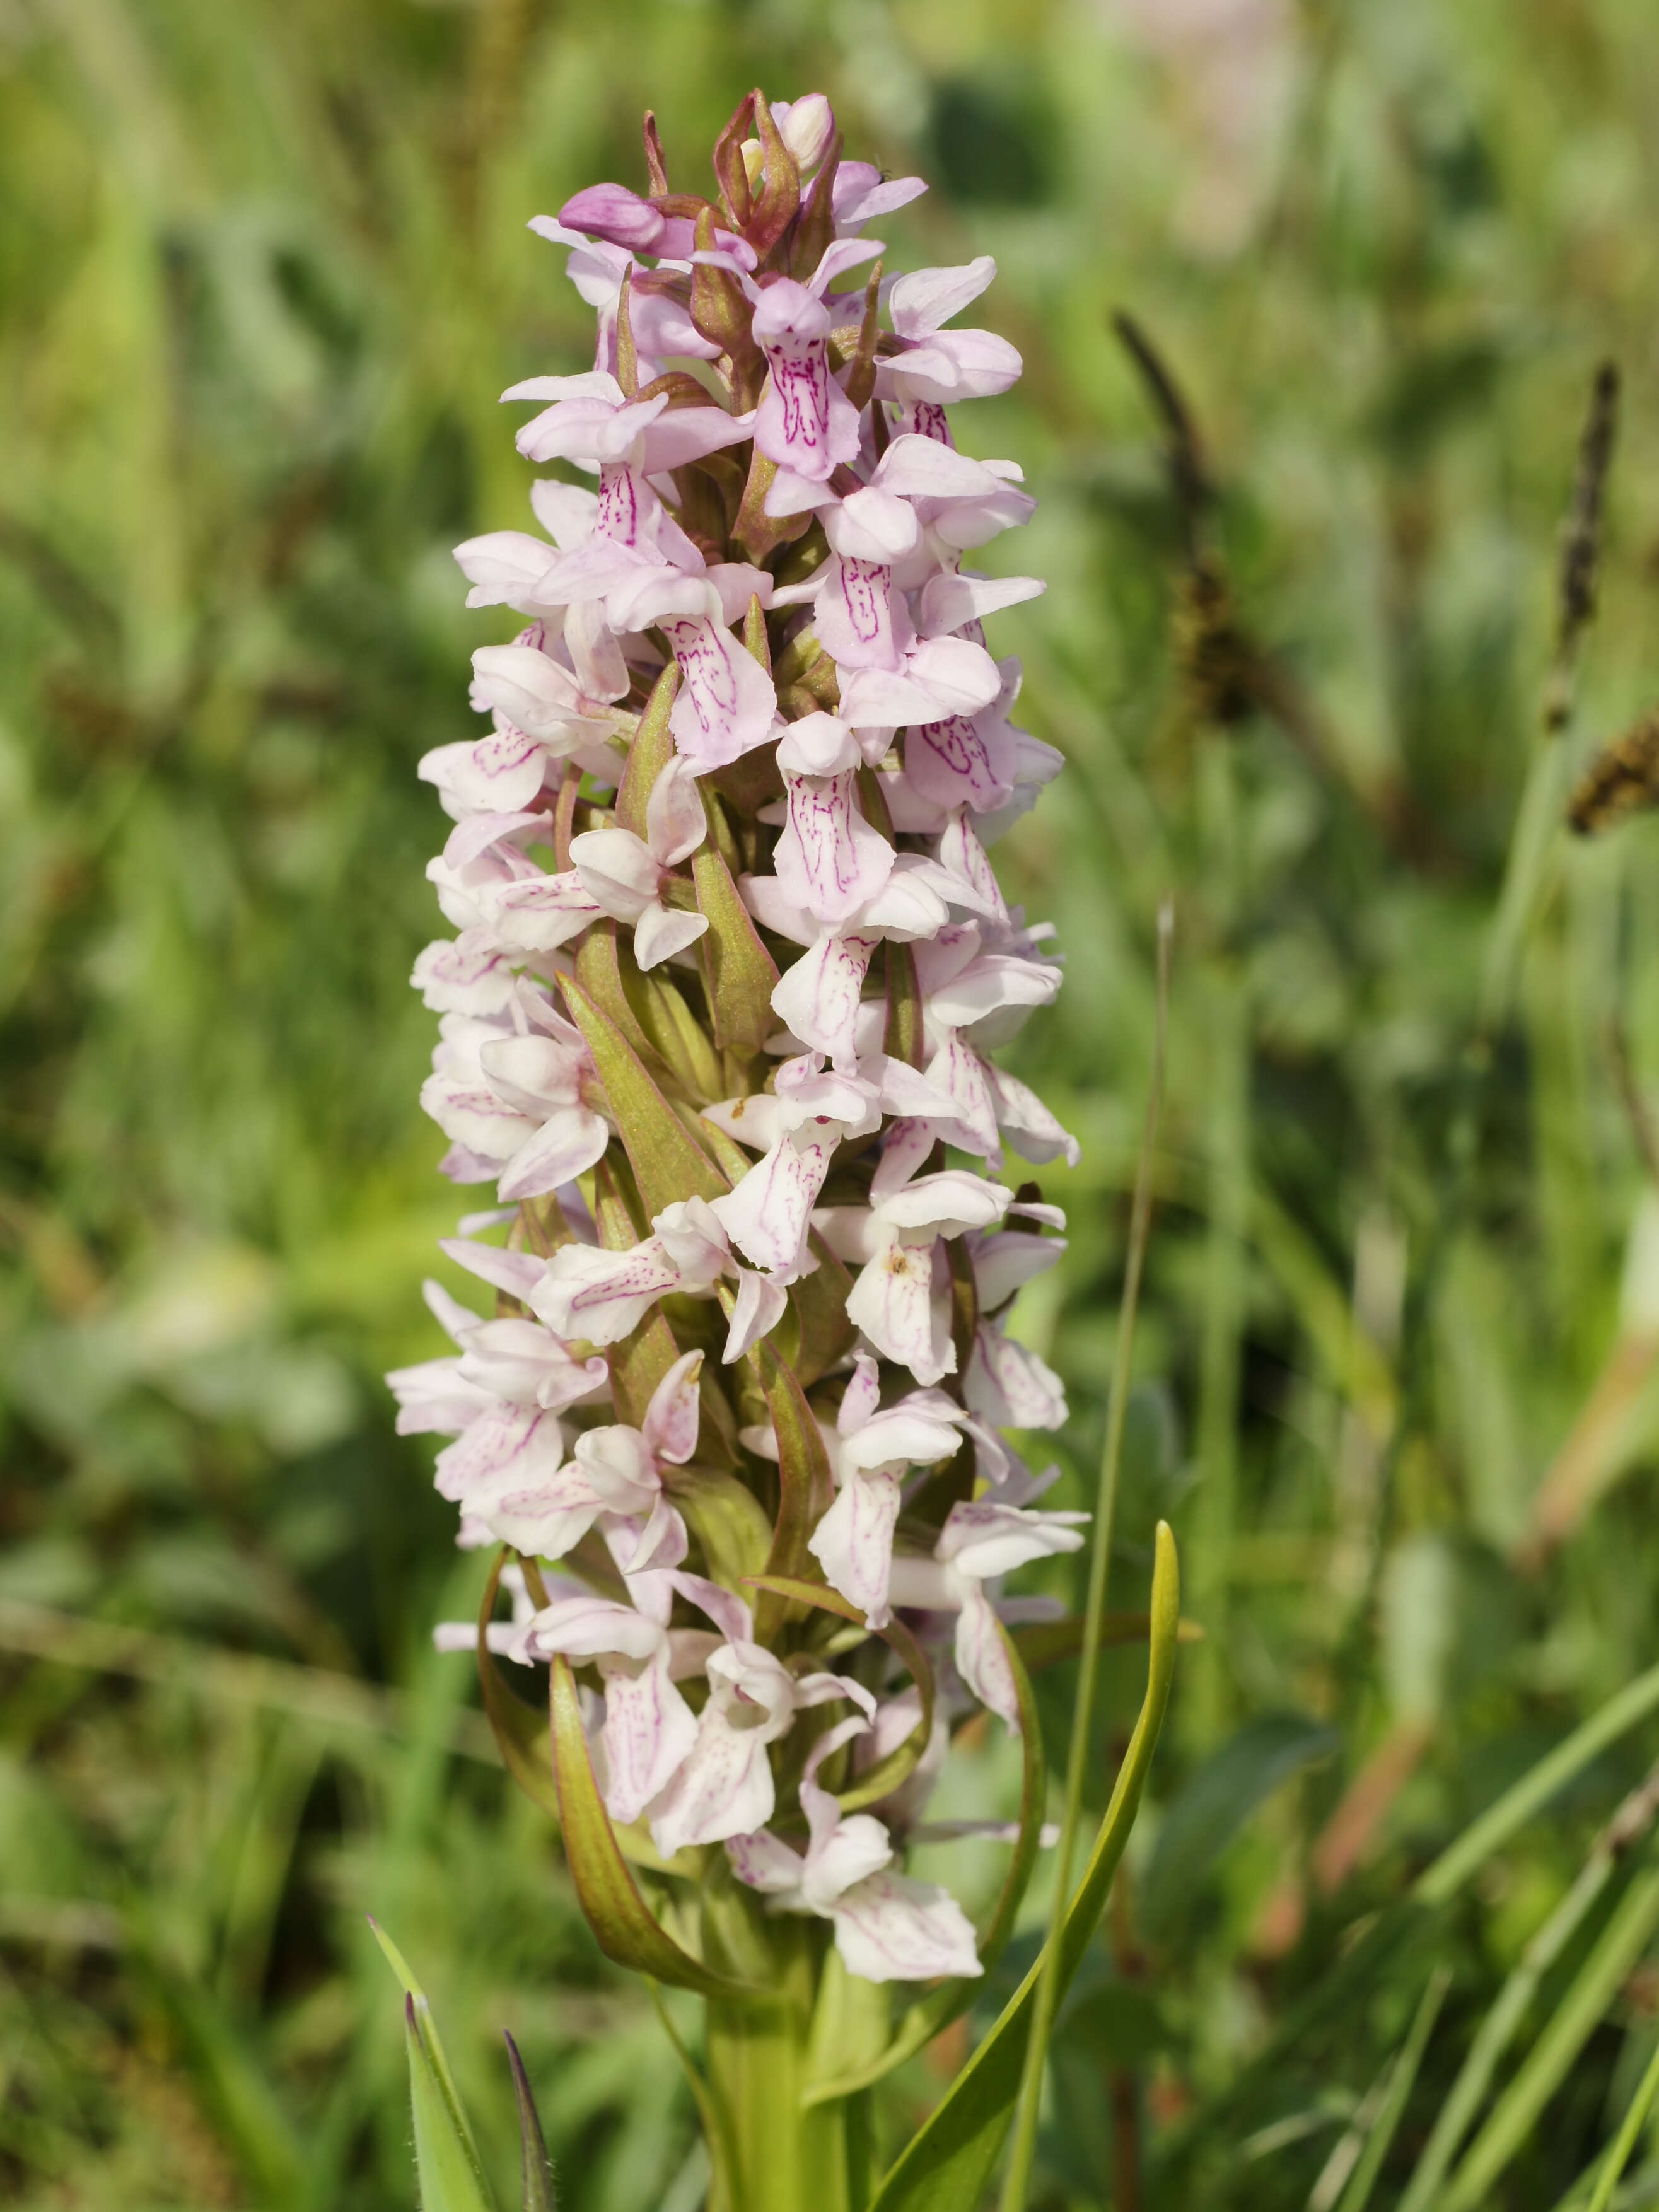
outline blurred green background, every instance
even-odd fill
[[[1490,1863],[1425,1949],[1404,1946],[1247,2099],[1219,2101],[1358,1926],[1581,1716],[1658,1658],[1659,1218],[1644,1162],[1644,1084],[1659,1093],[1659,827],[1573,841],[1563,793],[1584,760],[1653,699],[1659,617],[1659,33],[1642,0],[0,0],[0,2196],[9,2205],[122,2212],[391,2212],[414,2201],[396,1992],[362,1923],[373,1909],[430,1989],[504,2182],[514,2155],[501,2028],[525,2047],[570,2212],[694,2212],[704,2170],[659,2026],[598,1957],[542,1820],[512,1793],[476,1711],[465,1659],[434,1660],[433,1620],[476,1600],[478,1564],[451,1552],[428,1452],[394,1437],[379,1374],[439,1348],[416,1293],[459,1205],[416,1106],[433,1024],[405,986],[439,921],[422,874],[442,818],[413,775],[426,748],[464,733],[467,653],[502,623],[471,615],[448,549],[485,528],[526,526],[528,471],[495,397],[511,380],[587,365],[589,317],[525,220],[600,177],[640,184],[639,112],[657,109],[672,172],[706,190],[705,155],[752,83],[832,95],[852,150],[935,189],[885,234],[902,265],[996,254],[986,319],[1022,349],[1024,382],[959,411],[967,450],[1023,462],[1042,505],[1024,537],[993,550],[1051,580],[998,629],[1026,658],[1025,718],[1069,767],[1004,850],[1012,883],[1059,927],[1069,980],[1058,1014],[1032,1024],[1014,1061],[1085,1141],[1072,1246],[1023,1330],[1064,1370],[1074,1423],[1061,1441],[1072,1481],[1091,1469],[1101,1425],[1152,1030],[1152,915],[1167,891],[1178,916],[1170,1096],[1114,1594],[1143,1602],[1154,1518],[1173,1517],[1206,1641],[1186,1654],[1155,1797],[1113,1918],[1062,2034],[1043,2204],[1300,2206],[1339,2197],[1344,2130],[1417,2002],[1432,1953],[1455,1972],[1377,2201],[1394,2202],[1477,2021],[1658,1748],[1639,1730]],[[1554,2204],[1616,2114],[1659,2037],[1658,1908],[1622,1864],[1525,2011],[1517,2050],[1554,2015],[1610,1911],[1635,1933],[1485,2203]],[[1109,328],[1125,306],[1151,333],[1187,392],[1217,485],[1212,566],[1225,568],[1247,681],[1196,683],[1182,523],[1145,385]],[[1559,734],[1540,732],[1557,651],[1557,542],[1595,366],[1625,376],[1599,610]],[[970,1752],[951,1811],[1011,1780],[994,1746]],[[889,2121],[914,2116],[951,2054],[914,2068]],[[1101,1766],[1139,1678],[1113,1662]]]

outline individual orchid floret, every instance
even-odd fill
[[[830,246],[808,283],[781,276],[759,293],[752,319],[752,335],[768,362],[769,380],[755,416],[754,440],[757,450],[776,465],[779,472],[767,502],[770,514],[790,513],[805,488],[826,483],[836,466],[856,459],[862,440],[860,416],[828,362],[828,339],[833,319],[822,295],[836,275],[884,250],[878,241],[848,241]]]
[[[878,1364],[867,1353],[860,1352],[838,1412],[831,1456],[838,1494],[808,1541],[833,1588],[864,1609],[868,1627],[880,1630],[890,1619],[889,1586],[894,1535],[901,1500],[900,1476],[910,1468],[933,1465],[957,1453],[962,1441],[963,1410],[939,1392],[918,1391],[882,1410]]]
[[[554,1254],[528,1297],[535,1311],[559,1334],[602,1346],[617,1342],[635,1328],[659,1298],[672,1292],[712,1294],[723,1276],[735,1276],[738,1289],[723,1358],[733,1362],[778,1323],[786,1303],[783,1288],[733,1260],[727,1232],[708,1201],[696,1197],[672,1206],[653,1219],[653,1236],[627,1250],[611,1252],[580,1244],[566,1245]]]
[[[498,1196],[508,1201],[546,1194],[575,1180],[605,1153],[610,1129],[592,1102],[600,1094],[592,1059],[579,1033],[549,1006],[520,991],[518,1006],[533,1008],[542,1034],[525,1034],[505,1024],[447,1018],[446,1036],[421,1095],[423,1109],[483,1171],[477,1177],[496,1175]]]
[[[832,205],[838,235],[845,237],[857,231],[864,223],[897,210],[925,193],[928,187],[922,178],[887,179],[874,164],[857,161],[842,161],[836,173]]]
[[[508,645],[477,648],[473,656],[472,702],[477,709],[495,715],[497,733],[518,732],[541,748],[545,762],[574,760],[582,768],[613,781],[617,773],[615,757],[607,750],[609,739],[625,730],[630,719],[613,704],[628,688],[624,671],[618,684],[619,659],[608,659],[602,673],[602,691],[585,689],[580,671],[547,649],[544,627],[537,626],[544,641],[535,642],[532,632]]]
[[[400,1406],[397,1425],[399,1434],[434,1433],[458,1436],[501,1403],[556,1413],[593,1399],[608,1383],[608,1370],[600,1358],[576,1359],[562,1342],[538,1322],[506,1317],[486,1321],[455,1300],[438,1282],[429,1279],[422,1286],[428,1306],[459,1347],[460,1357],[430,1360],[394,1371],[386,1379]]]
[[[705,1587],[700,1577],[682,1576],[668,1567],[629,1572],[626,1561],[639,1547],[636,1525],[623,1523],[607,1532],[607,1542],[623,1574],[627,1603],[582,1591],[530,1613],[517,1630],[518,1647],[527,1660],[560,1656],[595,1663],[602,1683],[605,1709],[600,1735],[606,1807],[615,1820],[633,1823],[666,1788],[696,1743],[697,1722],[677,1684],[701,1673],[720,1638],[710,1632],[670,1627],[672,1601],[678,1590],[695,1599]]]
[[[1000,1221],[1012,1195],[1006,1188],[963,1170],[948,1170],[907,1181],[889,1193],[878,1195],[867,1212],[837,1208],[823,1224],[832,1248],[842,1257],[866,1261],[848,1304],[848,1314],[878,1354],[908,1368],[918,1382],[932,1386],[957,1369],[951,1331],[950,1279],[940,1243]]]
[[[843,922],[868,906],[887,883],[896,860],[893,847],[864,818],[855,789],[862,757],[849,730],[827,714],[815,714],[793,725],[777,752],[787,792],[787,818],[775,855],[776,878],[782,896],[826,927]]]
[[[520,428],[515,442],[525,457],[541,464],[559,458],[594,464],[628,463],[647,477],[665,473],[745,439],[751,432],[750,420],[715,405],[671,408],[668,394],[629,401],[614,377],[602,371],[573,376],[535,377],[516,384],[501,395],[503,401],[543,400],[553,403]]]
[[[894,331],[906,343],[877,368],[878,395],[908,404],[918,400],[942,404],[968,398],[994,395],[1007,391],[1021,374],[1021,356],[1006,341],[982,330],[945,331],[942,327],[986,290],[997,274],[994,258],[981,255],[965,266],[923,270],[897,278],[889,294],[888,303]]]
[[[564,1556],[597,1522],[608,1530],[621,1521],[641,1522],[623,1570],[631,1574],[678,1564],[686,1557],[687,1540],[683,1521],[665,1494],[664,1468],[684,1463],[696,1449],[699,1423],[698,1381],[703,1354],[694,1350],[677,1360],[653,1392],[641,1429],[619,1423],[586,1430],[576,1436],[573,1458],[534,1485],[500,1484],[474,1507],[500,1537],[522,1552],[556,1560]]]
[[[622,185],[605,183],[585,188],[563,204],[556,222],[560,228],[611,242],[635,253],[644,252],[681,260],[693,249],[694,225],[683,216],[667,216]],[[755,266],[755,255],[745,240],[728,229],[718,228],[715,234],[715,245],[748,267]],[[531,227],[547,231],[549,219],[537,218]]]
[[[653,787],[647,802],[644,839],[621,827],[587,831],[571,841],[571,860],[581,885],[600,911],[634,927],[635,961],[641,969],[649,969],[695,942],[709,926],[702,914],[666,908],[660,895],[673,870],[703,842],[707,830],[702,804],[690,763],[678,757],[668,763]]]
[[[667,1623],[672,1594],[668,1574],[659,1572],[633,1577],[633,1605],[587,1594],[560,1601],[534,1614],[522,1635],[527,1655],[542,1659],[558,1654],[597,1664],[605,1700],[601,1739],[605,1757],[606,1806],[614,1820],[634,1822],[672,1778],[696,1742],[697,1722],[674,1680],[673,1652]],[[660,1598],[647,1599],[645,1585],[660,1588]]]
[[[988,1583],[1037,1559],[1076,1551],[1083,1545],[1079,1528],[1090,1517],[1085,1512],[1034,1510],[990,1498],[953,1505],[939,1538],[932,1560],[896,1556],[890,1581],[893,1603],[956,1612],[955,1656],[957,1672],[975,1697],[1018,1732],[1018,1700]]]
[[[634,625],[658,627],[675,655],[682,680],[669,719],[677,747],[699,775],[728,764],[773,737],[777,719],[776,695],[771,677],[730,633],[717,582],[708,577],[656,569],[647,574],[627,603],[626,618]]]
[[[826,1703],[851,1698],[868,1715],[876,1701],[859,1682],[828,1672],[792,1673],[776,1656],[753,1640],[753,1620],[745,1604],[708,1583],[694,1600],[714,1621],[726,1640],[706,1661],[708,1691],[692,1749],[651,1811],[652,1838],[658,1850],[666,1856],[688,1845],[714,1843],[763,1827],[773,1814],[776,1793],[767,1748],[789,1731],[799,1711]]]
[[[837,1148],[844,1141],[873,1133],[880,1127],[884,1109],[899,1113],[949,1112],[948,1103],[905,1063],[878,1054],[862,1060],[856,1077],[823,1069],[820,1054],[808,1054],[781,1064],[775,1079],[775,1092],[708,1109],[708,1117],[740,1143],[754,1145],[769,1141],[765,1155],[731,1192],[710,1204],[733,1244],[777,1282],[787,1283],[816,1265],[807,1249],[812,1212]]]
[[[886,1828],[870,1814],[843,1815],[836,1797],[818,1785],[816,1776],[824,1759],[868,1724],[855,1717],[830,1730],[814,1749],[799,1793],[810,1837],[805,1855],[763,1830],[732,1838],[726,1846],[738,1878],[768,1897],[770,1911],[813,1915],[831,1921],[837,1949],[849,1972],[868,1981],[918,1980],[981,1974],[972,1925],[948,1891],[892,1872],[893,1847]]]
[[[770,112],[782,139],[803,179],[810,177],[820,167],[834,140],[836,122],[829,100],[822,94],[810,94],[793,101],[771,101]],[[747,162],[751,147],[759,147],[759,140],[746,141],[744,153]]]

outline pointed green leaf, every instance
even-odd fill
[[[559,1811],[557,1796],[545,1760],[545,1726],[539,1711],[516,1695],[502,1679],[495,1657],[489,1650],[485,1631],[492,1619],[502,1571],[511,1549],[504,1545],[499,1551],[480,1607],[477,1651],[484,1709],[505,1766],[532,1802],[556,1821]]]
[[[830,1252],[817,1231],[809,1235],[809,1248],[819,1264],[812,1273],[802,1276],[789,1288],[789,1316],[779,1326],[778,1348],[804,1388],[808,1387],[836,1364],[853,1343],[854,1330],[846,1311],[854,1279],[843,1263]],[[793,1323],[795,1333],[793,1344],[784,1332]]]
[[[769,1553],[773,1533],[771,1520],[755,1493],[733,1474],[700,1468],[688,1468],[670,1485],[672,1500],[702,1547],[710,1578],[740,1595],[742,1583],[761,1571]]]
[[[619,935],[617,951],[617,970],[627,1000],[651,1048],[678,1091],[689,1101],[701,1104],[725,1095],[726,1085],[721,1060],[704,1025],[693,1012],[682,992],[662,971],[641,972],[635,962],[631,943]]]
[[[405,1995],[406,2042],[410,2067],[416,2160],[422,2212],[494,2212],[494,2198],[447,2081],[447,2068],[441,2076],[429,2041],[430,2014],[424,1997]]]
[[[494,2205],[471,2129],[466,2122],[428,2001],[397,1944],[370,1915],[369,1926],[405,1994],[405,2014],[423,2212],[475,2212],[475,2207]],[[422,2154],[423,2119],[428,2154]]]
[[[716,141],[714,154],[714,166],[720,191],[722,205],[732,226],[741,230],[749,222],[754,209],[742,147],[753,129],[753,105],[757,95],[752,92],[744,94]],[[700,248],[704,245],[700,216],[696,242]],[[713,244],[712,221],[708,244]]]
[[[1047,1768],[1035,1698],[1016,1644],[1005,1626],[998,1624],[1013,1675],[1019,1712],[1024,1765],[1018,1830],[1012,1856],[990,1921],[976,1948],[981,1967],[987,1973],[996,1965],[1012,1934],[1039,1851],[1047,1794]],[[894,2038],[876,2060],[830,2079],[811,2082],[803,2101],[812,2105],[830,2101],[866,2089],[921,2051],[969,2006],[983,1984],[980,1978],[960,1978],[946,1982],[918,2000],[905,2014]]]
[[[831,202],[843,143],[842,134],[837,131],[811,190],[804,212],[799,219],[791,247],[791,273],[804,283],[811,278],[834,236]]]
[[[951,1304],[951,1338],[957,1361],[957,1371],[964,1375],[969,1371],[975,1345],[980,1317],[976,1278],[965,1237],[947,1238],[945,1248],[950,1271]]]
[[[744,618],[742,638],[745,650],[769,676],[772,672],[772,658],[765,615],[758,595],[752,592]]]
[[[668,1321],[659,1310],[653,1309],[632,1332],[605,1350],[616,1410],[623,1423],[640,1427],[653,1393],[680,1352]],[[607,1250],[627,1250],[643,1237],[646,1225],[638,1218],[616,1170],[616,1163],[603,1158],[594,1170],[594,1212],[601,1246]]]
[[[913,951],[909,945],[889,939],[885,947],[886,978],[886,1010],[884,1049],[889,1055],[921,1069],[926,1059],[923,1035],[922,1002]]]
[[[763,1340],[748,1356],[765,1396],[779,1452],[780,1500],[771,1550],[766,1564],[766,1577],[814,1581],[816,1571],[806,1542],[819,1515],[833,1498],[833,1476],[823,1434],[793,1373]],[[763,1589],[756,1617],[758,1638],[769,1642],[788,1615],[788,1601]]]
[[[647,1225],[625,1158],[619,1158],[613,1148],[599,1159],[594,1170],[593,1208],[600,1246],[610,1251],[629,1250],[646,1236]]]
[[[732,538],[749,560],[759,566],[776,548],[805,534],[815,519],[809,512],[775,517],[767,512],[766,501],[775,482],[778,465],[756,446],[751,450],[750,465]]]
[[[690,1988],[708,1996],[744,1999],[757,1993],[714,1972],[678,1947],[653,1917],[629,1870],[595,1782],[574,1679],[568,1660],[560,1655],[550,1664],[550,1691],[554,1765],[567,1858],[580,1904],[604,1953],[619,1965],[672,1985]]]
[[[856,349],[846,379],[845,389],[854,405],[862,411],[874,395],[877,343],[879,336],[878,306],[884,264],[878,258],[867,277],[865,303]]]
[[[422,2029],[423,2047],[443,2096],[453,2111],[454,2120],[476,2163],[477,2149],[460,2106],[458,2093],[425,1992],[416,1979],[398,1947],[372,1915],[368,1922],[381,1950],[409,1999],[416,2006]]]
[[[617,303],[616,344],[617,380],[625,398],[631,399],[637,396],[639,388],[638,358],[631,328],[630,270],[623,273]]]
[[[906,1740],[860,1778],[853,1787],[837,1794],[843,1813],[850,1813],[876,1802],[902,1785],[926,1752],[932,1734],[935,1697],[934,1674],[924,1651],[896,1615],[878,1632],[916,1683],[921,1700],[921,1715],[916,1727]],[[795,1603],[817,1608],[863,1626],[864,1610],[831,1588],[819,1583],[768,1573],[744,1577],[757,1588]]]
[[[872,2201],[869,2212],[956,2212],[979,2201],[1006,2139],[1019,2088],[1024,2051],[1043,1962],[1041,1955],[938,2107],[896,2163]],[[1159,1523],[1151,1610],[1153,1620],[1146,1694],[1087,1867],[1066,1915],[1059,1963],[1060,1994],[1076,1970],[1102,1912],[1136,1814],[1166,1705],[1173,1668],[1178,1620],[1178,1574],[1174,1539],[1166,1523]]]
[[[522,2156],[521,2167],[524,2212],[556,2212],[551,2166],[533,2096],[518,2048],[510,2033],[504,2032],[520,2128]]]
[[[748,1053],[758,1052],[768,1036],[779,1024],[771,1006],[771,994],[778,981],[778,969],[761,941],[724,858],[712,841],[706,841],[691,860],[698,908],[710,926],[697,945],[717,1043],[722,1048]]]
[[[698,1115],[694,1133],[719,1168],[735,1188],[753,1164],[743,1148],[705,1115]]]
[[[617,796],[616,811],[617,825],[644,839],[648,797],[659,775],[674,755],[675,748],[668,722],[680,680],[678,662],[667,661],[656,682],[629,746],[627,766]]]
[[[691,317],[699,331],[738,359],[740,355],[745,362],[758,351],[752,336],[750,312],[735,277],[726,270],[697,261],[691,271]],[[696,217],[694,240],[700,252],[713,250],[716,240],[714,209],[706,206]]]
[[[769,104],[758,88],[752,96],[754,124],[763,150],[763,184],[745,235],[763,263],[794,219],[800,202],[800,171],[782,138]]]
[[[648,1217],[653,1218],[667,1206],[696,1195],[712,1200],[729,1188],[727,1183],[693,1139],[618,1028],[574,978],[562,974],[558,979],[566,1003],[592,1055]]]
[[[614,920],[590,923],[577,950],[574,971],[586,993],[615,1024],[632,1048],[655,1075],[661,1064],[626,994],[620,967],[618,926]]]

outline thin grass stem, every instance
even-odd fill
[[[1024,2212],[1030,2185],[1047,2051],[1060,1990],[1059,1963],[1091,1729],[1097,1671],[1106,1600],[1113,1525],[1132,1366],[1133,1340],[1152,1210],[1152,1164],[1162,1109],[1167,1040],[1173,908],[1166,897],[1158,917],[1157,1012],[1151,1085],[1136,1175],[1123,1290],[1110,1385],[1106,1434],[1100,1466],[1077,1697],[1074,1705],[1049,1921],[1030,2039],[1026,2046],[1012,2144],[1000,2199],[1001,2212]]]

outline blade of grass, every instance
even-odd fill
[[[1003,2212],[1023,2212],[1030,2186],[1044,2069],[1060,1986],[1060,1955],[1088,1758],[1109,1574],[1113,1527],[1132,1368],[1133,1335],[1152,1213],[1151,1169],[1162,1108],[1168,1024],[1173,910],[1167,898],[1158,911],[1156,1022],[1151,1082],[1135,1182],[1125,1275],[1109,1392],[1106,1437],[1100,1466],[1077,1694],[1073,1710],[1063,1807],[1054,1865],[1053,1899],[1031,2027],[1024,2056],[1012,2144],[1000,2199]]]
[[[1501,1796],[1425,1869],[1404,1899],[1379,1915],[1320,1983],[1291,2010],[1257,2056],[1194,2117],[1164,2142],[1158,2166],[1164,2179],[1182,2169],[1205,2139],[1279,2075],[1285,2055],[1358,1991],[1375,1966],[1430,1930],[1435,1917],[1520,1830],[1606,1749],[1659,1709],[1659,1666],[1655,1666],[1616,1693]]]
[[[1655,2051],[1602,2166],[1586,2212],[1606,2212],[1659,2090],[1659,2047]]]
[[[1659,1925],[1659,1869],[1650,1866],[1633,1880],[1571,1984],[1439,2199],[1442,2212],[1469,2212],[1487,2202],[1498,2180],[1539,2122],[1544,2110]]]
[[[1336,2212],[1364,2212],[1400,2124],[1421,2064],[1422,2057],[1451,1979],[1449,1971],[1437,1968],[1430,1978],[1404,2044],[1389,2066],[1382,2102],[1337,2204]]]
[[[1441,2109],[1401,2203],[1398,2212],[1428,2212],[1542,1978],[1561,1955],[1610,1880],[1619,1859],[1659,1813],[1659,1768],[1656,1768],[1607,1823],[1569,1890],[1528,1944],[1481,2024]]]

